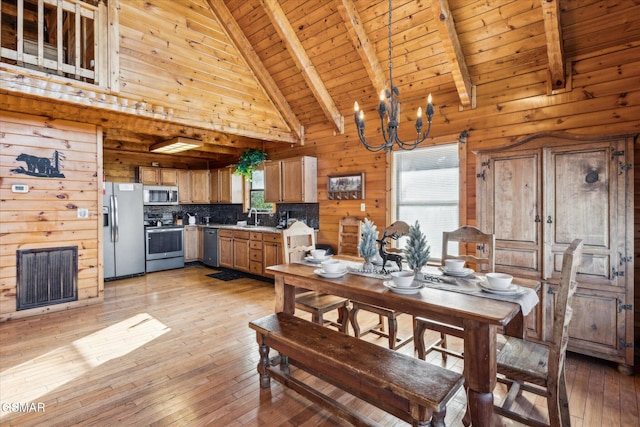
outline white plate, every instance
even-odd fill
[[[346,267],[343,271],[334,273],[329,273],[324,271],[324,269],[316,269],[315,268],[314,273],[322,277],[327,278],[338,278],[344,276],[347,272],[347,271]]]
[[[424,286],[422,283],[414,281],[411,286],[407,287],[397,287],[393,281],[383,281],[383,285],[393,292],[400,294],[411,294],[419,292]]]
[[[495,289],[491,287],[486,283],[480,280],[478,283],[482,290],[487,292],[502,295],[511,295],[521,293],[523,290],[518,285],[512,284],[508,287],[504,289]]]
[[[460,271],[452,271],[448,270],[446,266],[443,266],[439,269],[446,275],[457,277],[465,277],[470,275],[476,272],[472,269],[468,268],[464,268]]]
[[[306,260],[310,262],[319,264],[331,258],[331,255],[329,255],[322,258],[315,258],[312,256],[306,256],[305,259]]]

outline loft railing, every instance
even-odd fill
[[[101,76],[101,52],[105,51],[106,40],[101,40],[101,35],[107,32],[100,30],[106,23],[106,8],[103,1],[96,1],[97,7],[81,0],[0,0],[0,56],[3,62],[100,85],[104,85],[105,76]]]

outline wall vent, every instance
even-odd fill
[[[17,251],[17,311],[51,305],[77,300],[78,264],[78,246],[68,247],[22,250]]]

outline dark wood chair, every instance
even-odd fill
[[[463,226],[453,231],[443,233],[442,260],[443,266],[446,259],[462,259],[469,265],[473,265],[476,271],[485,273],[495,271],[495,235],[484,233],[472,226]],[[461,327],[450,325],[444,322],[414,316],[414,345],[419,357],[424,360],[429,353],[434,350],[441,353],[443,362],[446,363],[447,355],[463,358],[463,354],[452,350],[447,347],[447,335],[463,338],[463,331]],[[471,255],[450,255],[449,250],[449,242],[456,242],[460,244],[470,244],[481,245],[483,256]],[[427,330],[433,330],[440,333],[440,337],[429,345],[425,345],[425,334]]]
[[[388,347],[395,350],[407,344],[413,340],[413,336],[403,337],[398,337],[398,325],[397,318],[401,313],[386,308],[351,300],[350,312],[351,322],[354,331],[354,335],[358,338],[366,334],[371,333],[388,339]],[[378,322],[365,328],[361,328],[357,319],[357,315],[360,310],[370,312],[378,315]],[[341,221],[340,231],[349,229],[343,226]],[[387,324],[385,329],[384,317],[387,319]],[[356,243],[356,254],[359,254]],[[342,219],[350,222],[353,220],[347,219]],[[359,242],[360,233],[358,233],[358,240]],[[343,241],[343,236],[338,238]],[[397,222],[392,225],[399,223],[401,222]],[[408,231],[408,224],[406,228]]]
[[[313,322],[322,325],[329,325],[335,327],[340,331],[344,333],[348,333],[349,316],[348,299],[344,298],[312,291],[304,291],[296,295],[296,308],[306,312],[311,313]],[[315,249],[315,231],[300,221],[294,223],[287,229],[283,230],[282,235],[284,260],[286,264],[303,259],[311,250]],[[324,318],[325,314],[335,310],[339,311],[337,321],[332,321]]]
[[[494,406],[495,413],[530,426],[540,426],[563,427],[571,425],[570,420],[564,368],[568,338],[568,327],[572,316],[571,301],[577,285],[575,279],[582,252],[583,240],[575,239],[564,252],[558,292],[556,298],[553,323],[552,340],[548,346],[513,337],[505,337],[506,341],[497,356],[498,381],[508,384],[509,390],[502,403]],[[530,419],[512,410],[511,407],[523,390],[546,397],[549,417],[549,424]]]

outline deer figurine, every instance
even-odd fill
[[[391,239],[395,240],[409,233],[409,225],[402,221],[396,221],[384,230],[382,238],[377,240],[376,241],[380,244],[379,253],[382,260],[382,268],[381,272],[385,274],[387,273],[386,266],[387,261],[395,262],[399,269],[402,270],[402,255],[398,253],[390,253],[386,251],[387,239],[391,238]]]

